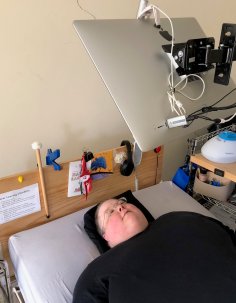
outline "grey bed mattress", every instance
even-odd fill
[[[26,303],[61,303],[72,302],[72,296],[76,281],[86,266],[95,258],[100,255],[98,250],[88,237],[83,228],[83,217],[88,208],[32,229],[18,233],[10,237],[9,242],[9,250],[15,273],[18,283]],[[136,198],[148,209],[155,218],[172,211],[188,211],[195,212],[215,218],[214,216],[197,202],[171,182],[167,181],[133,193]]]

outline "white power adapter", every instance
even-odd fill
[[[167,128],[172,128],[186,125],[187,123],[186,118],[183,114],[182,116],[178,116],[173,118],[167,119],[166,124],[169,127]]]

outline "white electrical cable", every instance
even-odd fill
[[[228,122],[233,119],[236,115],[236,111],[231,117],[225,120],[226,119],[220,119],[220,124]]]
[[[171,105],[171,108],[172,112],[177,112],[175,113],[179,116],[185,115],[186,112],[184,106],[183,108],[183,104],[180,101],[176,99],[175,94],[175,87],[178,86],[181,82],[185,80],[186,79],[183,79],[174,87],[173,87],[171,92],[169,92],[167,91],[169,101]],[[171,73],[168,78],[169,86],[172,87],[171,84],[170,79]],[[181,88],[182,89],[184,86]]]
[[[173,57],[174,38],[174,33],[173,24],[169,16],[163,11],[158,7],[154,5],[151,4],[145,8],[140,12],[139,13],[137,17],[138,19],[143,17],[143,16],[147,15],[148,12],[149,16],[151,11],[152,11],[154,16],[155,24],[157,26],[158,26],[160,22],[159,19],[159,12],[161,13],[169,20],[171,28],[171,34],[172,38],[171,45],[171,57]],[[173,86],[173,64],[171,59],[170,58],[171,66],[171,70],[172,78],[171,82]]]
[[[149,17],[153,12],[155,23],[155,24],[157,27],[160,23],[160,19],[159,10],[155,10],[153,5],[148,5],[148,6],[143,9],[143,10],[139,12],[137,18],[139,19],[143,17]]]
[[[195,74],[191,74],[187,75],[185,79],[183,79],[180,81],[174,86],[174,79],[173,81],[174,74],[173,69],[174,71],[174,65],[172,60],[173,56],[174,40],[174,33],[173,24],[169,16],[157,6],[151,4],[151,5],[147,6],[144,10],[139,13],[138,18],[140,18],[146,14],[147,16],[147,12],[150,16],[152,10],[154,17],[155,21],[155,25],[158,26],[160,21],[159,20],[160,18],[158,13],[157,15],[157,11],[161,13],[169,20],[171,28],[171,37],[172,35],[171,48],[170,59],[171,67],[171,71],[168,77],[168,81],[170,89],[171,90],[167,91],[168,97],[170,104],[172,112],[176,112],[177,115],[183,115],[186,113],[185,109],[183,105],[180,101],[176,99],[175,95],[175,91],[179,93],[190,100],[197,100],[201,98],[205,91],[205,83],[204,81],[199,75]],[[201,94],[197,97],[196,98],[192,98],[183,93],[182,91],[186,86],[188,83],[188,77],[189,77],[192,76],[199,78],[202,82],[203,86]],[[185,85],[184,83],[183,87],[178,90],[176,89],[178,85],[179,85],[185,80]]]
[[[188,74],[185,79],[183,79],[177,83],[174,87],[175,88],[185,80],[186,80],[186,81],[183,87],[178,90],[175,90],[184,96],[185,97],[189,99],[195,101],[193,100],[197,100],[200,99],[205,91],[205,83],[203,79],[199,75],[195,74]],[[194,98],[192,98],[181,92],[181,90],[183,90],[186,86],[188,82],[188,78],[191,76],[196,77],[200,79],[203,85],[202,91],[201,93],[198,97]]]
[[[173,57],[174,40],[174,31],[173,24],[169,16],[163,11],[158,7],[153,5],[153,9],[158,10],[160,12],[169,20],[171,28],[171,34],[172,38],[171,45],[171,57]],[[171,80],[171,84],[173,88],[173,72],[174,68],[172,60],[170,58],[171,68],[171,75],[172,73]]]
[[[172,60],[173,55],[174,39],[174,33],[173,24],[169,16],[163,11],[158,7],[154,5],[150,5],[144,9],[139,15],[138,18],[139,18],[152,10],[155,20],[156,27],[158,24],[158,20],[156,20],[157,16],[157,11],[161,12],[165,17],[169,20],[171,28],[171,34],[172,38],[171,45],[170,62],[171,66],[171,72],[168,79],[170,89],[171,90],[167,92],[170,105],[172,112],[176,112],[177,115],[183,115],[185,112],[185,110],[180,102],[177,105],[176,101],[177,101],[174,94],[174,82],[173,77],[174,71],[173,73],[174,68]]]
[[[179,115],[184,115],[186,112],[184,108],[182,103],[178,100],[176,98],[175,94],[176,92],[179,93],[190,100],[194,101],[200,99],[205,91],[205,83],[204,81],[199,75],[195,74],[188,74],[185,79],[183,79],[176,84],[172,89],[172,93],[168,92],[167,92],[171,107],[172,112],[174,111]],[[198,97],[194,98],[191,97],[183,93],[182,91],[186,86],[188,82],[188,78],[191,76],[193,76],[199,78],[202,82],[203,86],[201,94]],[[177,90],[176,88],[184,81],[185,81],[184,85],[179,89]],[[171,73],[168,78],[169,85],[171,88],[171,84],[170,79]],[[176,108],[177,106],[177,110]]]

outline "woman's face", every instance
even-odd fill
[[[137,207],[132,204],[125,202],[121,200],[114,199],[110,199],[102,203],[99,209],[98,214],[98,223],[101,229],[103,237],[108,243],[110,247],[113,247],[121,242],[125,241],[146,229],[148,222],[146,218],[143,214]]]

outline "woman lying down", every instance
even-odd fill
[[[188,212],[172,212],[164,215],[149,224],[146,218],[140,210],[133,205],[120,200],[111,199],[100,204],[96,212],[96,223],[99,232],[112,249],[103,254],[88,265],[77,282],[74,292],[73,303],[108,303],[164,303],[179,302],[183,303],[236,302],[236,257],[235,234],[216,220],[196,213]]]

